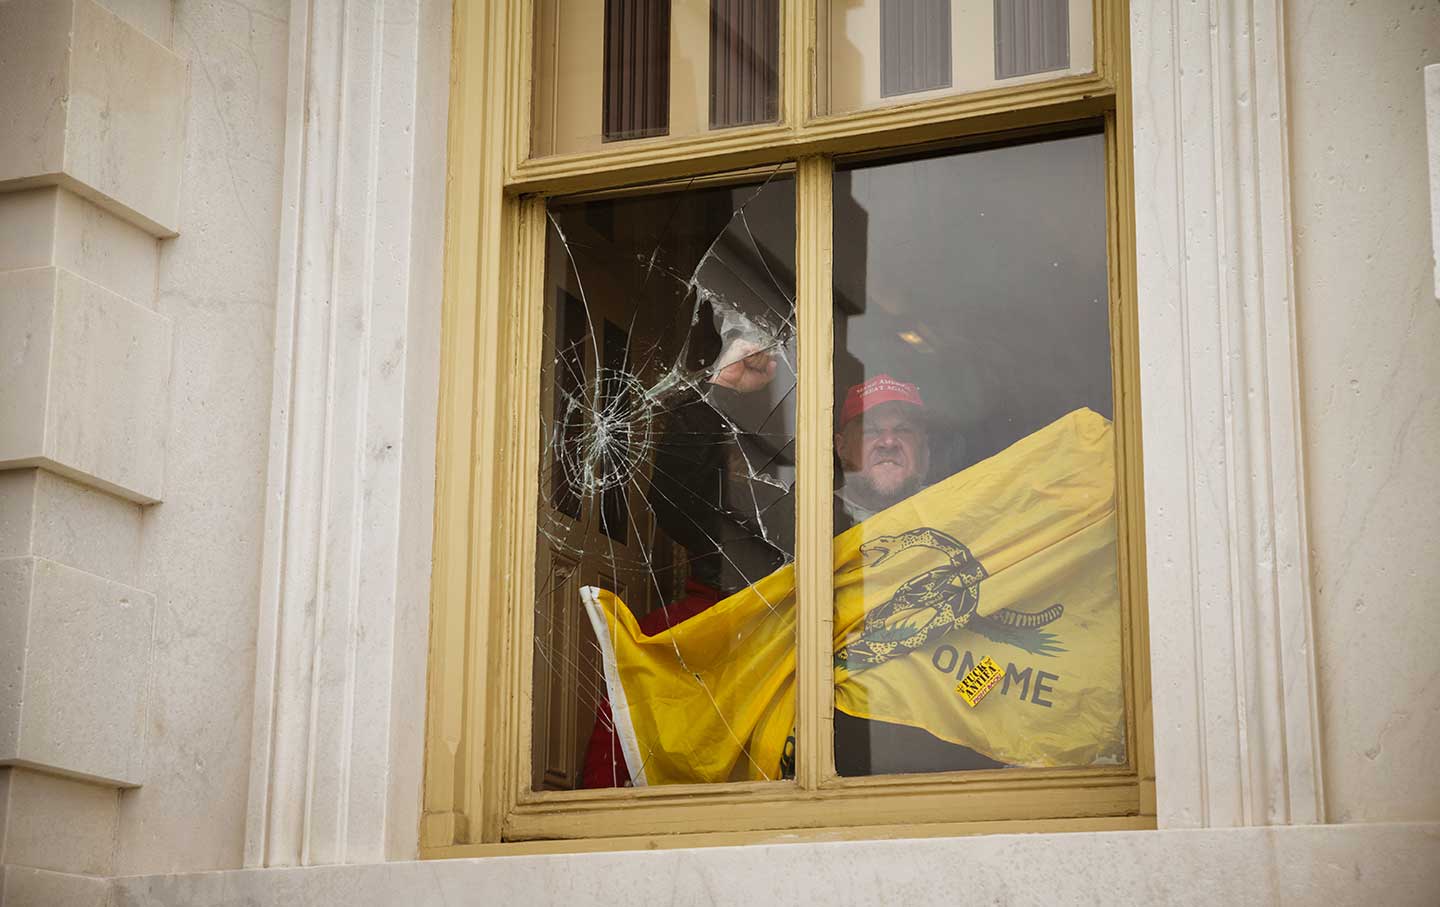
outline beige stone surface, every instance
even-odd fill
[[[0,863],[91,875],[105,875],[112,871],[120,792],[113,788],[18,768],[0,769],[0,797],[6,798],[5,809],[0,809]]]
[[[50,376],[55,315],[55,275],[52,269],[31,269],[0,274],[0,460],[43,457],[45,447],[45,412]]]
[[[253,0],[247,3],[185,3],[176,5],[175,52],[194,62],[189,71],[190,112],[183,144],[182,234],[161,244],[157,308],[174,326],[174,356],[170,404],[165,414],[166,480],[162,505],[146,509],[140,587],[156,593],[155,668],[147,735],[146,785],[123,795],[118,873],[241,866],[248,773],[271,378],[288,39],[289,0]]]
[[[55,187],[48,186],[0,194],[0,271],[40,267],[56,264],[54,253],[54,236],[56,221],[56,197],[59,190]]]
[[[184,131],[187,75],[185,62],[152,38],[92,0],[13,0],[0,6],[0,84],[21,86],[0,100],[0,187],[59,182],[117,211],[159,236],[173,235],[178,228],[180,150]]]
[[[0,471],[0,559],[20,556],[32,553],[32,528],[34,517],[35,469]]]
[[[1440,5],[1397,0],[1342,5],[1322,0],[1294,0],[1286,4],[1297,303],[1325,786],[1329,820],[1344,822],[1440,818],[1440,786],[1434,779],[1440,753],[1440,560],[1440,483],[1436,482],[1440,432],[1440,311],[1432,294],[1422,66],[1440,59]]]
[[[57,290],[49,398],[46,409],[46,458],[149,500],[160,500],[164,477],[164,415],[168,402],[171,349],[171,325],[167,318],[117,296],[84,279],[57,268]]]
[[[127,585],[138,584],[141,557],[143,508],[135,503],[94,489],[43,470],[35,473],[36,509],[33,530],[32,553]]]
[[[0,471],[0,558],[32,554],[129,585],[137,584],[142,542],[142,507],[136,503],[91,488],[39,468]]]
[[[0,558],[0,640],[0,760],[19,751],[29,616],[28,609],[33,583],[34,559],[29,557]]]
[[[1427,128],[1427,149],[1429,164],[1432,258],[1434,269],[1434,296],[1440,302],[1440,63],[1433,63],[1424,68]]]
[[[49,186],[0,194],[0,271],[53,265],[69,270],[139,305],[154,308],[159,241],[141,229],[89,201],[58,187]]]
[[[140,784],[144,779],[144,726],[149,684],[155,599],[146,592],[34,556],[0,560],[0,583],[6,607],[0,610],[0,651],[8,678],[0,688],[0,763],[21,762],[122,785]]]
[[[3,852],[5,829],[9,827],[9,792],[10,782],[14,769],[8,767],[0,768],[0,865],[5,863]]]
[[[0,94],[0,187],[6,181],[58,174],[64,170],[67,110],[65,93],[68,83],[72,8],[69,3],[40,0],[21,0],[0,5],[0,83],[8,88]]]
[[[19,866],[0,865],[0,903],[7,907],[104,907],[108,905],[109,887],[105,879]]]
[[[175,0],[97,0],[101,5],[160,44],[170,46],[173,38],[173,9]]]
[[[92,0],[75,0],[67,132],[66,170],[74,179],[173,231],[179,228],[180,161],[184,131],[186,72],[184,61]]]
[[[351,862],[413,857],[419,825],[431,532],[433,517],[447,72],[450,10],[448,0],[412,0],[387,6],[386,19],[357,19],[339,6],[316,7],[290,31],[290,71],[343,72],[340,84],[314,80],[294,89],[286,121],[287,155],[276,312],[266,497],[245,856],[246,865]],[[310,123],[331,124],[312,134]]]
[[[63,269],[41,268],[0,273],[0,439],[0,466],[43,465],[96,486],[144,503],[160,499],[165,469],[164,414],[168,404],[171,346],[170,320]]]
[[[1387,907],[1432,907],[1440,887],[1440,825],[1426,824],[977,836],[962,838],[758,845],[743,847],[435,861],[124,878],[115,881],[113,907],[244,904],[254,907],[328,907],[531,905],[786,905],[840,903],[846,905],[1004,904],[1010,907],[1070,905],[1383,904]]]
[[[155,303],[158,251],[156,239],[131,223],[68,191],[55,188],[56,218],[54,264],[74,272],[139,305],[152,309]]]

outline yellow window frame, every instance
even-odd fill
[[[994,832],[1154,828],[1156,812],[1144,569],[1127,12],[1124,0],[1094,0],[1095,72],[830,117],[812,117],[814,40],[817,0],[784,0],[781,123],[689,137],[620,143],[592,152],[527,159],[533,2],[524,0],[455,0],[452,67],[434,552],[421,857],[433,858],[505,853],[689,846],[774,840],[899,837]],[[828,707],[833,699],[830,646],[831,178],[835,157],[874,155],[1052,131],[1084,122],[1103,122],[1106,139],[1110,326],[1115,414],[1120,573],[1129,761],[1126,766],[843,778],[835,775]],[[538,461],[539,368],[546,198],[795,161],[797,176],[797,321],[800,340],[797,455],[798,761],[796,782],[538,793],[529,790],[529,699]]]

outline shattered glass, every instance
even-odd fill
[[[791,174],[780,170],[744,183],[706,183],[657,194],[552,202],[548,210],[533,682],[532,786],[540,791],[644,784],[655,747],[695,749],[696,780],[779,779],[786,769],[770,755],[761,765],[749,748],[747,731],[729,725],[715,699],[727,652],[710,642],[702,653],[667,631],[793,561],[796,385],[794,298],[795,196]],[[693,725],[717,737],[645,743],[618,728],[606,681],[606,654],[621,617],[585,606],[594,589],[614,595],[638,624],[638,635],[665,640],[645,650],[680,677]],[[727,625],[728,645],[743,647],[756,622]],[[779,645],[793,653],[793,629],[786,629]]]

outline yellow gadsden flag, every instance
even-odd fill
[[[1010,766],[1052,767],[1122,762],[1125,757],[1112,429],[1107,419],[1083,408],[835,538],[835,707],[851,715],[918,727]],[[787,566],[701,613],[654,636],[644,636],[629,609],[610,591],[586,586],[581,594],[602,649],[606,681],[626,762],[636,785],[778,778],[789,767],[795,714],[795,593],[793,568]],[[1004,671],[1003,678],[976,707],[969,706],[955,689],[961,677],[987,655]]]

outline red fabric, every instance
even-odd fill
[[[879,374],[863,383],[850,387],[846,394],[841,410],[840,423],[842,427],[854,418],[873,407],[886,402],[901,402],[923,408],[923,404],[917,385],[897,380],[886,374]]]
[[[602,698],[598,705],[595,725],[587,748],[582,773],[581,788],[590,789],[628,786],[631,780],[615,728],[609,698]],[[647,614],[638,621],[641,631],[648,636],[653,636],[706,610],[718,602],[721,597],[719,590],[690,578],[686,583],[685,595],[670,605]]]

